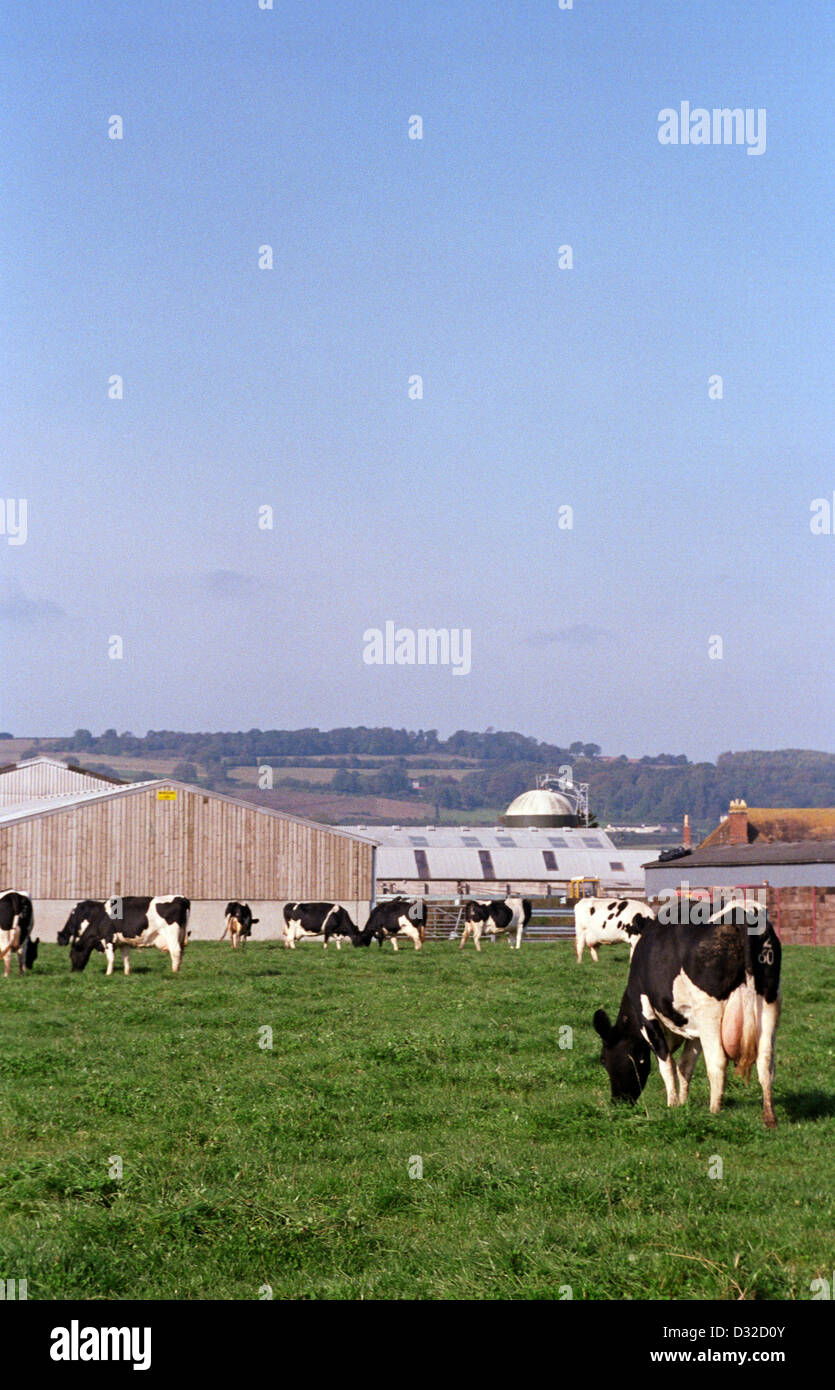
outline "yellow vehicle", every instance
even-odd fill
[[[584,898],[599,896],[600,879],[595,877],[575,877],[570,880],[569,893],[569,900],[574,901]]]

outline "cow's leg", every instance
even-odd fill
[[[183,950],[179,940],[175,941],[172,940],[169,947],[170,955],[171,959],[172,973],[178,973],[181,965]]]
[[[517,926],[516,935],[516,950],[520,949],[523,927],[521,916]]]
[[[4,977],[8,976],[10,972],[10,955],[11,933],[5,930],[0,931],[0,956],[2,956],[4,965]]]
[[[717,1114],[720,1110],[724,1091],[728,1058],[721,1041],[721,1020],[717,1018],[715,1025],[705,1029],[702,1034],[702,1043],[710,1087],[710,1113]]]
[[[410,924],[406,925],[400,924],[399,929],[400,933],[410,939],[414,942],[415,950],[421,950],[421,944],[419,931]]]
[[[679,1096],[679,1104],[685,1104],[688,1098],[691,1077],[696,1062],[701,1052],[701,1042],[697,1039],[687,1039],[677,1065]]]
[[[483,930],[483,925],[480,921],[473,923],[473,936],[475,947],[477,952],[481,952],[481,945],[480,943]]]
[[[115,950],[111,941],[104,944],[104,952],[107,964],[106,975],[109,976],[113,975],[115,960]]]
[[[466,942],[471,931],[471,924],[468,922],[464,924],[459,945],[459,950],[463,950]]]
[[[130,961],[130,948],[126,946],[120,948],[121,952],[124,975],[129,976],[131,972]]]
[[[777,1122],[773,1107],[772,1089],[774,1074],[774,1039],[780,1015],[781,1004],[779,999],[773,1003],[763,1003],[761,1007],[757,1060],[757,1072],[763,1095],[763,1122],[769,1128],[775,1127]]]
[[[599,959],[599,954],[597,948],[594,944],[589,943],[589,950],[592,960],[596,963]]]
[[[664,1060],[656,1054],[660,1073],[666,1089],[668,1107],[673,1107],[679,1104],[676,1086],[676,1067],[672,1057],[669,1053]]]
[[[19,927],[16,925],[11,933],[11,937],[8,955],[6,961],[6,975],[10,974],[11,964],[11,957],[14,953],[17,957],[19,970],[19,974],[22,973],[22,964],[20,934]]]
[[[338,934],[336,937],[336,941],[337,951],[341,950],[341,938]]]
[[[397,936],[392,934],[391,939],[393,946],[394,951],[397,952],[398,948],[397,941]]]

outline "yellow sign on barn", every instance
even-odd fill
[[[177,799],[177,790],[162,789],[157,791],[157,799],[172,801]]]

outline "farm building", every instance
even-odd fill
[[[363,923],[373,894],[375,845],[372,839],[237,800],[224,795],[168,779],[112,786],[96,782],[94,788],[33,797],[18,805],[0,807],[0,884],[26,893],[34,900],[36,929],[44,940],[51,941],[78,899],[179,892],[192,900],[192,935],[217,939],[223,928],[223,909],[229,899],[248,900],[260,922],[255,934],[262,938],[280,935],[283,907],[288,900],[323,899],[337,901]]]
[[[770,918],[784,942],[835,945],[835,808],[748,808],[744,801],[735,799],[718,827],[695,849],[676,858],[667,858],[646,864],[646,893],[652,899],[662,892],[681,887],[699,890],[742,888],[764,890]]]
[[[99,792],[108,786],[121,785],[118,780],[99,773],[91,772],[44,755],[38,755],[0,768],[0,808],[18,806],[30,801],[76,795],[80,792]]]
[[[642,893],[644,886],[643,864],[652,850],[623,850],[615,846],[604,830],[582,824],[575,806],[560,793],[543,788],[521,794],[508,808],[500,826],[375,827],[369,832],[362,826],[344,827],[354,833],[372,833],[377,843],[377,892],[381,897],[394,892],[453,899],[458,896],[496,897],[514,893],[535,897],[564,897],[574,878],[598,878],[601,893]]]

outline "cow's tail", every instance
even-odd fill
[[[742,989],[742,1027],[739,1054],[735,1063],[736,1072],[748,1083],[752,1067],[757,1057],[759,1024],[750,929],[750,913],[747,909],[741,915],[744,921],[738,928],[742,933],[744,957],[745,979]]]
[[[31,901],[28,897],[23,897],[22,903],[18,918],[18,925],[22,932],[30,930],[33,924],[33,907]]]

